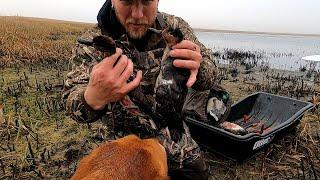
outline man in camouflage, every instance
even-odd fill
[[[207,114],[207,103],[212,93],[217,91],[215,83],[217,71],[211,52],[198,41],[192,29],[185,21],[178,17],[157,11],[158,5],[158,0],[111,0],[107,0],[98,14],[98,26],[84,33],[80,38],[89,40],[98,35],[106,35],[122,42],[122,47],[116,49],[116,53],[108,57],[104,57],[103,53],[92,47],[77,43],[71,58],[72,70],[67,75],[65,83],[64,97],[67,113],[75,120],[82,123],[90,123],[100,119],[107,124],[109,133],[118,138],[134,133],[142,138],[156,137],[165,148],[168,156],[169,176],[174,179],[207,179],[208,175],[206,166],[202,158],[198,144],[192,138],[187,126],[183,121],[181,131],[175,131],[167,126],[169,119],[162,119],[155,115],[153,108],[155,101],[154,94],[155,84],[159,71],[163,51],[166,45],[161,35],[148,30],[148,28],[163,29],[167,27],[178,28],[183,32],[184,40],[175,46],[169,55],[175,58],[174,66],[190,70],[190,76],[186,85],[189,90],[182,112],[178,112],[205,122],[209,121]]]

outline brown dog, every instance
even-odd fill
[[[115,179],[120,180],[151,180],[149,179],[162,180],[169,179],[167,175],[168,168],[167,167],[167,161],[165,149],[162,147],[156,139],[145,139],[143,140],[134,135],[130,135],[123,138],[102,145],[96,149],[95,149],[88,155],[82,159],[75,173],[72,178],[73,180],[84,179],[104,179],[111,180]]]

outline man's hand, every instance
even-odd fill
[[[174,67],[189,69],[190,71],[190,76],[188,80],[186,85],[190,88],[195,83],[199,68],[202,60],[202,56],[200,52],[200,47],[196,44],[188,40],[184,40],[172,47],[173,51],[172,49],[169,56],[176,58],[173,62]]]
[[[123,55],[121,49],[117,48],[116,53],[111,56],[104,59],[98,64],[94,66],[90,75],[90,79],[87,87],[84,94],[84,97],[88,105],[90,105],[93,109],[98,110],[104,109],[105,105],[111,102],[115,102],[120,100],[129,92],[136,88],[139,84],[142,78],[142,72],[138,71],[136,78],[132,81],[128,83],[127,81],[133,72],[133,64],[131,60],[127,56]]]

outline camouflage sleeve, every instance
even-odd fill
[[[180,28],[184,35],[184,39],[189,40],[199,45],[203,59],[200,65],[199,71],[197,77],[197,79],[195,83],[192,87],[193,89],[202,91],[210,89],[214,84],[218,73],[217,67],[214,60],[211,50],[207,48],[200,42],[199,41],[195,35],[193,30],[186,21],[179,17],[178,17],[170,15],[167,18],[167,22],[169,26],[171,26],[175,28]]]
[[[88,123],[93,122],[99,119],[106,110],[106,109],[101,110],[97,111],[91,108],[86,102],[84,98],[84,93],[87,85],[89,81],[90,73],[93,66],[102,59],[100,54],[94,50],[94,48],[83,45],[77,43],[72,52],[72,56],[70,59],[69,68],[71,65],[71,70],[66,76],[64,89],[63,96],[63,100],[66,106],[66,114],[70,116],[75,120],[82,123]],[[94,34],[96,30],[95,27],[93,30],[89,30],[80,37],[86,39],[91,39]]]

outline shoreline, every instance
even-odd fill
[[[269,35],[286,36],[294,36],[311,37],[315,37],[320,38],[320,34],[310,34],[292,33],[286,33],[268,32],[264,32],[246,31],[242,31],[230,30],[212,29],[194,28],[193,29],[194,31],[203,32],[211,32],[222,33],[239,34],[245,34],[262,35]]]

